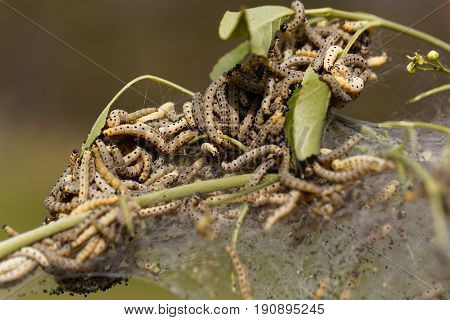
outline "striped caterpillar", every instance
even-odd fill
[[[81,203],[85,201],[89,198],[89,164],[91,157],[91,151],[89,150],[85,150],[83,154],[81,163],[80,167],[79,180],[79,200]]]
[[[106,167],[110,170],[114,170],[114,160],[107,148],[107,147],[104,142],[100,139],[96,139],[95,143],[96,143],[97,146],[103,161]]]
[[[173,164],[169,164],[167,165],[163,165],[157,168],[157,170],[153,172],[144,184],[144,185],[149,186],[158,180],[162,177],[176,169],[176,168]]]
[[[329,72],[333,66],[339,54],[343,52],[343,50],[341,47],[333,45],[334,46],[330,46],[326,52],[324,59],[324,69]]]
[[[301,48],[303,49],[299,49],[296,51],[296,55],[302,57],[316,58],[318,54],[318,52],[314,50],[309,50],[305,49]]]
[[[221,166],[223,170],[228,171],[236,171],[240,169],[245,165],[259,158],[266,156],[270,154],[278,154],[283,151],[281,148],[275,145],[266,145],[251,150],[245,153],[236,159],[229,163],[222,162]]]
[[[253,299],[252,295],[250,282],[246,267],[245,266],[236,251],[232,246],[227,245],[225,248],[226,251],[230,257],[235,272],[237,276],[238,281],[242,297],[245,300],[251,300]]]
[[[304,73],[300,71],[293,71],[296,72],[289,75],[282,81],[281,86],[281,95],[283,99],[285,99],[289,97],[290,91],[289,90],[291,86],[295,84],[299,84],[303,81]]]
[[[179,207],[182,203],[182,201],[180,200],[177,200],[169,202],[168,203],[144,209],[140,209],[137,214],[141,217],[146,217],[155,216],[163,214],[168,213]]]
[[[357,134],[352,136],[345,142],[340,146],[329,153],[321,155],[318,158],[319,163],[323,164],[326,163],[330,162],[341,157],[351,150],[354,146],[358,144],[363,137],[361,134]]]
[[[138,178],[140,182],[142,182],[146,181],[149,176],[151,172],[152,166],[152,161],[153,161],[152,157],[148,152],[143,149],[141,151],[141,155],[143,162],[143,167],[141,173]]]
[[[186,118],[182,117],[181,119],[167,126],[160,127],[159,130],[160,133],[165,136],[171,136],[178,133],[188,126],[189,124],[188,120]]]
[[[326,38],[323,45],[320,50],[319,49],[318,55],[315,59],[312,65],[313,68],[317,73],[323,65],[324,63],[325,55],[328,49],[338,41],[342,35],[342,30],[338,30]]]
[[[108,184],[114,188],[116,190],[118,190],[122,192],[126,192],[126,188],[124,188],[119,178],[105,166],[101,158],[100,152],[98,150],[96,146],[92,146],[92,150],[94,154],[95,164],[96,169],[100,175],[106,182]]]
[[[347,67],[351,66],[355,67],[355,66],[365,70],[369,68],[369,66],[367,62],[364,58],[357,54],[348,54],[336,60],[336,64],[341,65],[347,66]]]
[[[359,93],[364,87],[364,81],[361,77],[354,76],[349,79],[344,78],[339,76],[335,76],[336,81],[338,82],[341,87],[342,88],[348,93],[353,95]]]
[[[348,32],[354,33],[355,32],[359,29],[363,27],[369,21],[362,20],[360,21],[345,21],[342,26],[342,29]]]
[[[294,56],[290,58],[285,60],[280,66],[282,68],[291,68],[295,66],[307,66],[312,63],[314,62],[315,58],[303,56]]]
[[[186,184],[190,182],[195,176],[199,170],[203,167],[205,161],[204,158],[199,158],[190,166],[184,169],[180,174],[178,178],[179,183],[182,184]]]
[[[187,102],[183,104],[183,112],[184,116],[188,123],[188,124],[191,128],[195,128],[196,127],[196,123],[195,119],[193,115],[193,106],[192,102]]]
[[[361,163],[361,165],[353,169],[344,171],[339,171],[337,172],[325,169],[317,161],[313,165],[314,173],[323,178],[327,180],[327,181],[340,183],[349,182],[355,180],[368,173],[373,172],[371,164]]]
[[[123,123],[130,123],[136,121],[137,119],[153,113],[156,112],[156,108],[145,108],[129,114],[126,111],[122,110],[113,110],[108,117],[106,123],[109,128],[117,126]]]
[[[337,159],[332,161],[332,168],[335,170],[349,170],[354,169],[364,164],[371,168],[371,170],[379,172],[386,169],[394,169],[394,164],[390,161],[380,158],[368,155],[358,155],[354,156],[341,160]]]
[[[274,224],[282,218],[286,216],[295,209],[297,201],[298,201],[301,195],[301,193],[297,190],[293,190],[289,192],[289,197],[287,201],[287,202],[277,209],[268,217],[263,226],[264,230],[270,230]]]
[[[273,128],[279,120],[283,115],[281,111],[277,110],[261,128],[259,131],[257,136],[255,140],[251,143],[250,148],[255,148],[261,146],[265,141],[268,135]]]
[[[301,1],[297,0],[296,0],[291,3],[291,7],[294,12],[294,18],[288,23],[286,27],[288,31],[292,31],[293,30],[302,24],[305,20],[305,11],[304,6]]]
[[[227,103],[226,90],[225,92],[226,85],[222,85],[217,91],[216,93],[216,97],[218,102],[220,118],[223,128],[225,128],[225,133],[228,133],[228,130],[230,126],[230,107],[228,101]]]
[[[262,194],[257,197],[254,201],[255,206],[260,206],[270,204],[282,205],[286,203],[289,199],[291,197],[289,194],[281,193],[277,193],[273,194]]]
[[[251,178],[246,184],[244,188],[249,188],[254,186],[257,185],[268,171],[278,163],[277,159],[273,158],[272,158],[264,162],[257,167],[255,171],[252,175]]]

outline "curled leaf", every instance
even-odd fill
[[[318,154],[322,135],[322,131],[328,107],[331,94],[329,88],[325,83],[321,81],[319,77],[310,66],[305,73],[301,89],[296,89],[294,93],[288,102],[289,112],[286,123],[286,135],[290,145],[295,154],[297,159],[301,161],[312,155]]]
[[[210,79],[214,81],[221,75],[229,70],[244,59],[246,55],[250,52],[250,45],[249,41],[245,41],[230,51],[220,58],[213,68],[210,74]]]

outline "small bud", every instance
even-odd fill
[[[416,72],[415,65],[415,63],[414,62],[410,62],[407,66],[406,68],[408,73],[413,74]]]
[[[417,55],[416,62],[417,64],[422,65],[425,63],[425,57],[421,55]]]
[[[428,59],[433,61],[438,59],[439,57],[439,53],[437,51],[433,50],[431,50],[427,55]]]

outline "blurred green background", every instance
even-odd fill
[[[114,94],[123,86],[121,82],[66,47],[6,6],[0,1],[0,223],[8,223],[21,232],[36,227],[45,217],[43,199],[66,165],[71,150],[79,145],[86,136],[94,120]],[[217,1],[159,1],[145,0],[123,1],[115,0],[69,1],[43,0],[39,1],[9,0],[7,3],[81,52],[125,82],[143,74],[157,75],[179,84],[193,91],[203,91],[209,83],[208,74],[218,58],[239,42],[222,42],[217,35],[219,21],[226,10],[237,10],[242,6],[251,7],[267,4],[279,4],[289,6],[290,1],[239,0]],[[355,118],[377,121],[394,118],[413,117],[426,103],[406,107],[405,101],[426,89],[444,82],[440,75],[417,75],[413,78],[404,71],[406,56],[421,48],[426,53],[430,46],[413,39],[387,31],[382,31],[377,34],[373,47],[377,55],[386,50],[390,58],[389,64],[378,70],[380,81],[366,89],[359,99],[341,111]],[[448,41],[450,37],[450,4],[421,21],[428,14],[448,0],[424,0],[331,1],[303,0],[306,8],[329,6],[346,10],[367,11],[407,25],[417,23],[414,27]],[[90,295],[90,299],[157,299],[174,298],[169,292],[144,282],[131,281],[128,286],[121,285],[107,292]],[[55,298],[40,294],[29,298]],[[72,298],[68,294],[57,298]]]

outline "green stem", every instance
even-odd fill
[[[252,174],[243,174],[245,175],[240,175],[197,182],[151,193],[134,198],[140,206],[145,207],[159,203],[173,200],[193,195],[197,193],[205,193],[230,189],[244,186],[252,176]],[[272,174],[267,176],[273,176]]]
[[[316,9],[306,10],[306,14],[310,15],[331,17],[335,17],[347,19],[358,20],[377,21],[380,23],[379,26],[383,27],[404,33],[439,47],[443,49],[448,52],[450,52],[450,45],[446,42],[425,33],[412,28],[378,17],[378,16],[362,12],[350,12],[339,10],[334,9],[329,7],[327,8],[322,8]]]
[[[430,90],[429,90],[418,95],[406,103],[411,104],[421,100],[435,94],[448,90],[450,90],[450,84],[446,84]]]
[[[82,151],[83,151],[90,147],[100,133],[106,121],[107,116],[111,107],[122,95],[125,92],[132,86],[137,83],[144,80],[150,80],[167,86],[175,89],[187,95],[193,97],[194,93],[180,86],[169,81],[156,76],[148,75],[144,75],[134,79],[125,85],[113,98],[104,109],[94,124],[85,142],[82,147]]]
[[[431,123],[415,121],[414,122],[406,121],[387,121],[389,122],[384,122],[379,124],[379,127],[394,127],[415,128],[425,128],[433,130],[444,134],[450,136],[450,128],[445,126],[440,125]]]
[[[377,21],[372,21],[368,22],[362,27],[357,30],[347,44],[340,56],[343,56],[347,54],[351,48],[354,43],[361,34],[365,31],[373,27],[381,26],[380,25],[381,22],[376,20]]]
[[[63,218],[55,222],[29,231],[18,235],[12,238],[6,240],[0,243],[0,259],[23,247],[34,243],[51,236],[55,234],[66,230],[71,228],[75,226],[81,222],[88,216],[90,212],[85,212],[76,215]]]
[[[244,152],[248,152],[249,148],[247,147],[239,141],[231,137],[224,134],[219,134],[220,137],[230,142],[236,146],[241,150]]]
[[[208,202],[207,205],[211,207],[217,206],[224,205],[242,196],[244,196],[248,194],[263,188],[274,183],[279,181],[279,176],[275,174],[267,174],[259,184],[253,187],[224,196],[217,200],[213,200]]]
[[[236,222],[236,227],[233,232],[231,242],[232,247],[236,249],[237,242],[240,229],[243,221],[250,208],[249,204],[247,203],[245,203],[242,208],[240,214],[239,212],[238,218]]]

